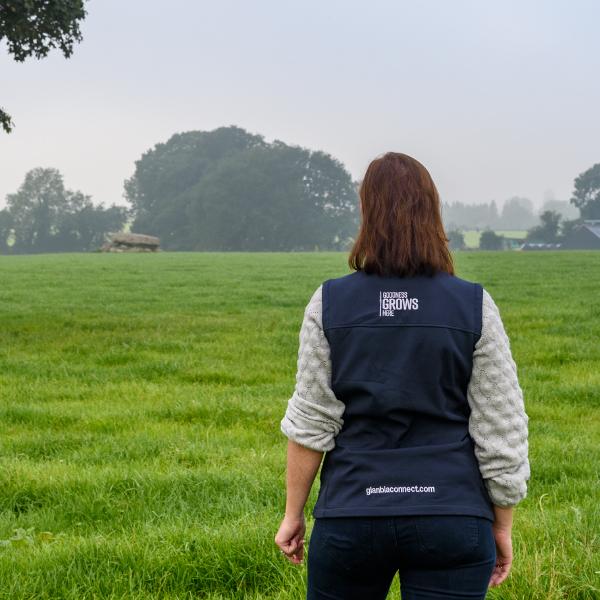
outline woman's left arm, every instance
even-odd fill
[[[299,565],[303,558],[305,525],[304,508],[324,453],[334,448],[336,436],[343,424],[342,415],[345,409],[344,403],[337,399],[331,388],[331,373],[330,348],[322,327],[322,286],[318,286],[306,307],[299,337],[298,365],[295,390],[288,402],[286,413],[280,424],[281,431],[288,437],[287,454],[287,474],[286,479],[287,493],[285,515],[274,541],[291,562]]]
[[[304,556],[304,537],[306,529],[304,514],[304,508],[313,483],[319,468],[324,453],[303,446],[290,439],[287,446],[287,466],[286,485],[287,495],[286,500],[285,515],[275,538],[275,542],[290,561],[296,564],[301,564]]]

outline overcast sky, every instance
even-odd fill
[[[12,114],[16,127],[11,135],[0,134],[0,206],[4,205],[6,193],[15,192],[29,169],[40,166],[60,169],[67,187],[92,195],[94,202],[123,204],[123,181],[133,173],[135,160],[146,150],[177,132],[237,125],[268,139],[326,151],[342,161],[355,179],[360,178],[372,158],[390,149],[414,156],[428,167],[445,202],[499,202],[515,195],[529,197],[537,207],[548,197],[569,200],[575,176],[600,161],[600,2],[593,0],[504,0],[495,3],[478,0],[377,1],[325,0],[278,1],[90,0],[82,40],[69,60],[56,51],[42,61],[14,62],[0,44],[0,106]]]

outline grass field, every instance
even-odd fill
[[[307,300],[322,280],[347,273],[345,253],[277,254],[164,253],[156,255],[97,254],[0,257],[0,487],[0,599],[58,598],[260,598],[303,599],[306,568],[287,563],[272,542],[284,509],[285,441],[278,427],[294,385],[299,327]],[[528,496],[515,512],[515,564],[510,580],[487,596],[492,599],[600,599],[599,496],[600,438],[600,252],[459,253],[457,254],[457,275],[482,283],[496,299],[510,337],[530,421],[531,479]],[[313,521],[310,513],[317,494],[316,483],[307,508],[308,540]],[[395,580],[389,598],[398,598],[399,586]]]

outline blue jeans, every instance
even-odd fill
[[[399,572],[402,600],[473,599],[484,599],[496,559],[496,550],[491,521],[482,517],[453,515],[419,515],[384,517],[332,517],[316,519],[307,546],[308,591],[306,600],[385,600],[395,573]]]

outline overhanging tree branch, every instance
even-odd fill
[[[0,4],[0,41],[6,40],[7,50],[17,62],[22,62],[27,58],[32,56],[38,59],[46,57],[53,48],[58,48],[67,59],[72,55],[74,44],[81,41],[80,21],[86,16],[84,0],[3,0]],[[14,126],[11,116],[0,108],[0,125],[6,133],[10,133]]]

